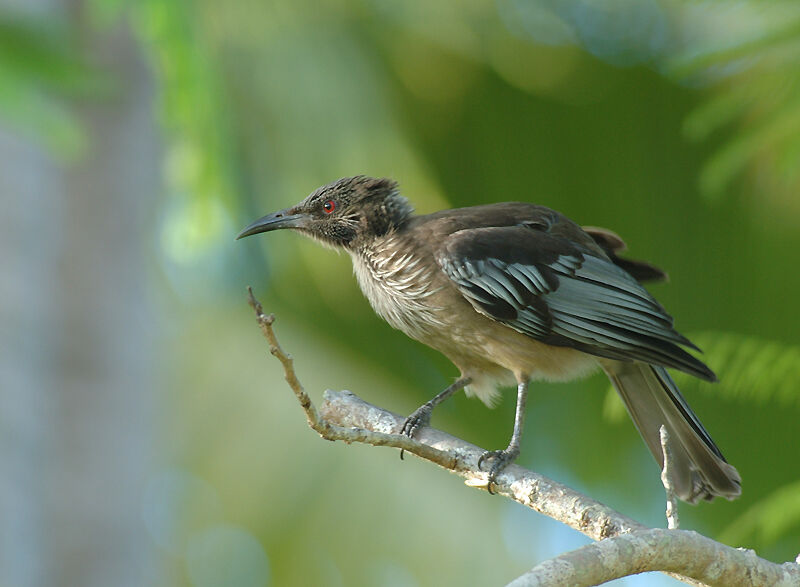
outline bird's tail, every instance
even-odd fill
[[[659,464],[663,467],[663,456],[660,439],[660,427],[664,424],[669,435],[673,469],[672,481],[679,499],[695,504],[700,498],[710,500],[717,496],[734,499],[741,494],[741,479],[737,470],[727,462],[683,397],[672,379],[664,368],[639,362],[604,361],[602,365],[622,399],[639,432]]]

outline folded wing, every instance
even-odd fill
[[[681,348],[695,346],[672,327],[673,320],[666,312],[633,277],[606,257],[577,244],[572,240],[524,225],[459,230],[447,237],[436,254],[438,264],[477,311],[520,332],[549,344],[572,347],[597,356],[626,361],[637,361],[678,369],[712,382],[717,379],[708,367]]]

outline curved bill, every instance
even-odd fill
[[[290,228],[298,228],[305,224],[306,217],[302,214],[290,214],[288,208],[262,217],[249,225],[245,228],[237,235],[236,240],[256,234],[279,229]]]

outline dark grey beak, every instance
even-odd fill
[[[285,209],[265,216],[252,223],[244,229],[237,235],[236,240],[252,235],[269,231],[288,228],[296,228],[304,226],[306,221],[306,216],[302,214],[291,213],[291,209]]]

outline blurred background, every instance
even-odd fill
[[[625,237],[632,255],[668,269],[672,282],[651,288],[722,379],[714,386],[675,374],[689,401],[744,481],[740,500],[681,507],[682,525],[779,562],[793,560],[800,548],[800,270],[800,3],[785,1],[578,0],[408,1],[4,0],[0,5],[0,580],[2,586],[498,585],[588,539],[520,506],[465,487],[457,477],[393,450],[323,442],[310,430],[246,304],[247,284],[277,318],[275,329],[315,401],[324,389],[349,389],[371,402],[405,415],[450,383],[457,372],[448,361],[380,322],[358,290],[347,259],[289,232],[233,242],[238,229],[267,212],[293,204],[321,184],[355,173],[394,177],[419,212],[507,200],[529,201],[554,207],[580,223],[608,227]],[[660,472],[601,375],[581,382],[534,385],[520,463],[568,484],[647,524],[664,526]],[[489,449],[506,446],[513,420],[513,392],[494,411],[461,395],[438,409],[432,424]],[[617,584],[669,585],[673,580],[646,574]]]

